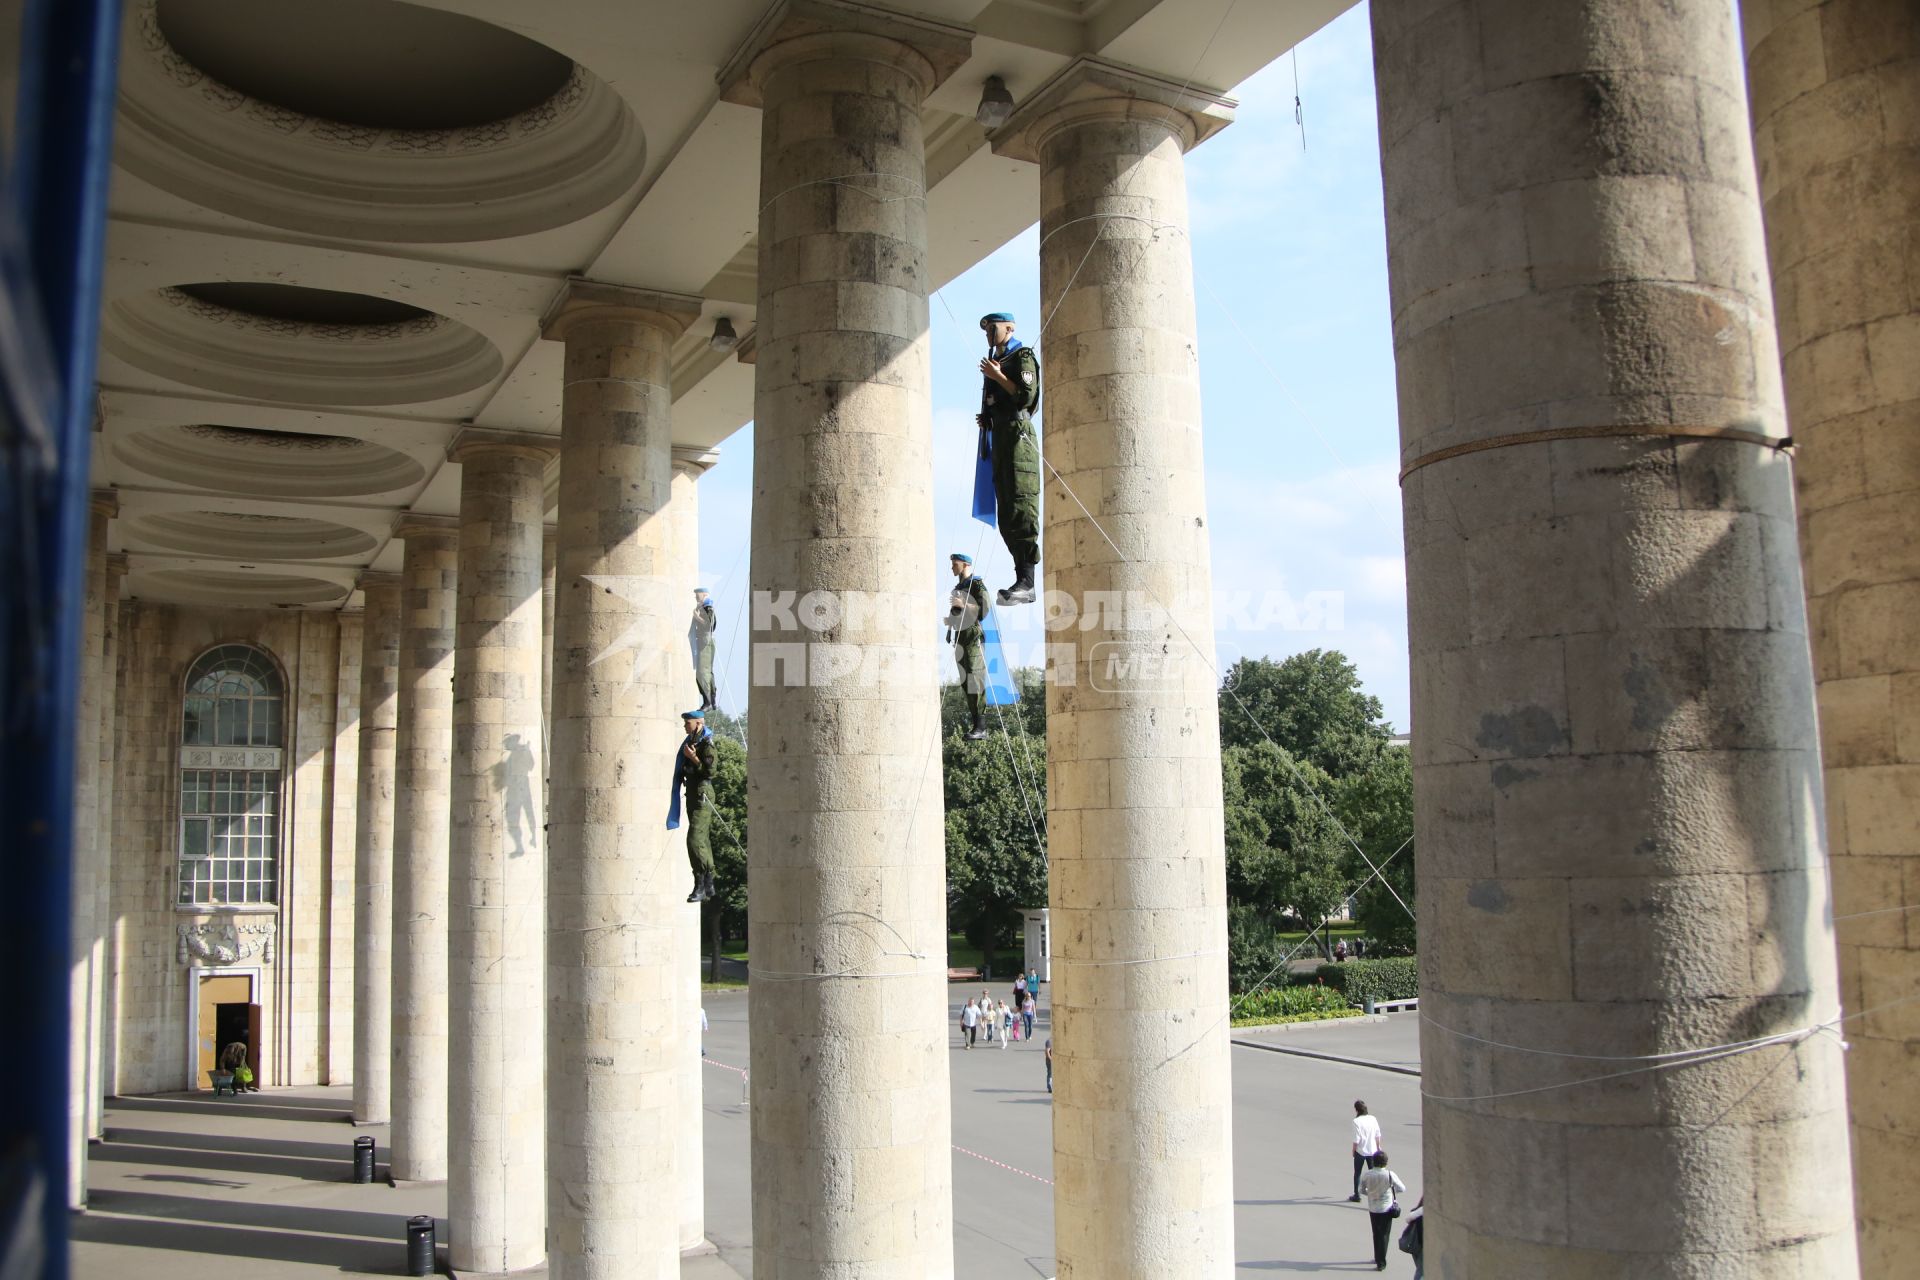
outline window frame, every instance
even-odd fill
[[[171,788],[172,824],[175,835],[171,900],[174,911],[197,914],[277,913],[284,893],[288,827],[286,744],[291,728],[291,688],[282,663],[265,647],[246,641],[223,641],[204,648],[185,668],[175,698],[173,784]],[[217,739],[222,721],[218,708],[238,695],[195,691],[195,684],[219,667],[208,664],[237,661],[233,650],[244,651],[247,661],[244,671],[272,691],[245,693],[246,719],[242,743],[188,742],[190,699],[207,699],[212,717],[203,736]],[[215,794],[239,795],[244,805],[256,775],[269,775],[262,791],[271,807],[270,814],[252,815],[246,809],[230,814],[215,813]],[[241,900],[214,901],[211,874],[205,882],[188,876],[189,863],[211,865],[216,862],[229,863],[229,873],[217,883],[240,888]],[[231,875],[232,851],[220,851],[215,818],[240,819],[241,832],[225,831],[225,839],[242,841],[240,877]],[[272,875],[249,878],[246,864],[255,860],[247,843],[261,839],[262,861],[272,861]],[[206,774],[206,784],[196,789],[206,800],[187,813],[186,788],[189,774]],[[204,852],[188,856],[190,822],[203,829]],[[208,884],[209,901],[185,900],[195,885]],[[271,700],[278,708],[264,721],[259,718],[258,704]],[[258,742],[262,726],[270,726],[278,740]],[[261,898],[245,897],[257,885]]]

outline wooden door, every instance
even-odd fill
[[[218,1009],[219,1004],[246,1003],[253,997],[250,977],[243,975],[215,975],[201,977],[197,999],[196,1043],[198,1064],[192,1087],[202,1089],[211,1088],[210,1072],[215,1068],[220,1047],[217,1043]]]

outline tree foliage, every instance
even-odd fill
[[[942,706],[947,892],[950,924],[991,961],[997,951],[1011,945],[1021,925],[1021,909],[1046,905],[1047,887],[1044,835],[1046,816],[1046,759],[1044,689],[1037,669],[1015,673],[1023,694],[1020,705],[988,711],[989,738],[975,742],[963,737],[970,723],[957,685],[943,690]]]
[[[1289,915],[1309,929],[1317,928],[1341,907],[1347,891],[1347,844],[1327,806],[1335,790],[1334,780],[1311,762],[1294,760],[1283,748],[1263,741],[1255,746],[1232,746],[1222,753],[1229,898],[1270,916]]]
[[[1221,739],[1224,747],[1248,747],[1271,740],[1295,759],[1311,763],[1336,779],[1363,768],[1385,747],[1391,734],[1378,699],[1362,691],[1355,666],[1339,651],[1314,649],[1277,661],[1267,658],[1242,658],[1225,675],[1219,699]]]
[[[715,801],[715,813],[710,840],[715,863],[715,894],[702,913],[719,912],[722,934],[727,937],[746,937],[747,928],[747,847],[748,825],[747,792],[747,753],[739,738],[714,730],[715,771],[712,783]]]
[[[1335,806],[1348,830],[1366,853],[1366,861],[1355,856],[1355,879],[1368,881],[1355,897],[1354,918],[1373,940],[1391,950],[1411,952],[1415,946],[1415,921],[1408,911],[1414,906],[1413,805],[1411,760],[1409,751],[1391,747],[1378,754],[1364,770],[1341,779]],[[1367,879],[1379,867],[1380,876]]]

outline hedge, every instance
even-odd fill
[[[1243,999],[1234,1008],[1234,1021],[1257,1018],[1341,1016],[1349,1012],[1346,999],[1339,991],[1327,986],[1284,986],[1266,988]]]
[[[1418,996],[1418,969],[1416,956],[1351,960],[1344,963],[1324,964],[1317,969],[1316,976],[1329,987],[1344,992],[1347,1003],[1353,1008],[1363,1008],[1368,998],[1378,1001],[1413,998]]]

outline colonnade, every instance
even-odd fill
[[[1723,6],[1604,0],[1563,7],[1454,0],[1373,7],[1409,576],[1422,973],[1428,1265],[1436,1275],[1849,1275],[1858,1267],[1839,1018],[1915,986],[1915,927],[1902,916],[1849,926],[1838,970],[1822,841],[1816,679],[1842,913],[1913,895],[1912,639],[1887,626],[1910,595],[1916,345],[1915,24],[1899,0],[1842,0],[1749,19],[1752,127],[1735,18]],[[355,1118],[392,1120],[395,1178],[449,1181],[455,1268],[499,1273],[550,1260],[555,1276],[671,1276],[699,1236],[697,910],[660,809],[681,700],[698,458],[671,449],[669,352],[698,301],[576,281],[546,323],[567,354],[560,438],[463,432],[460,518],[408,518],[399,581],[366,581]],[[721,76],[724,96],[762,109],[752,589],[862,602],[800,630],[756,615],[751,765],[753,1217],[758,1276],[952,1275],[942,828],[935,650],[923,104],[969,53],[969,30],[874,7],[795,0],[778,8]],[[1193,285],[1182,155],[1230,118],[1224,98],[1084,57],[1029,95],[992,145],[1040,167],[1047,587],[1135,593],[1178,610],[1061,633],[1047,688],[1054,965],[1056,1248],[1060,1277],[1224,1277],[1234,1269],[1224,875]],[[1915,1042],[1911,1013],[1851,1026],[1855,1141],[1911,1167],[1920,1139],[1895,1082]],[[1867,1275],[1890,1275],[1916,1234],[1892,1190],[1861,1192]],[[544,623],[541,470],[557,445],[562,479]],[[1104,653],[1176,653],[1171,681],[1114,684]],[[379,970],[390,956],[391,1077],[381,1076]],[[1787,409],[1801,450],[1798,537]]]

